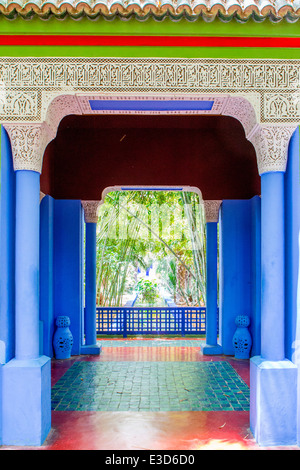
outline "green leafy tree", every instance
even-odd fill
[[[158,286],[157,282],[149,279],[140,279],[137,283],[137,290],[141,299],[142,302],[145,303],[153,304],[158,298],[159,297]]]

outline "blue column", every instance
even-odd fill
[[[284,338],[285,316],[285,291],[284,228],[284,172],[266,172],[261,175],[261,274],[262,278],[261,291],[261,356],[253,356],[250,361],[250,426],[255,438],[260,445],[289,445],[296,444],[297,438],[297,423],[296,419],[297,401],[297,366],[285,358]]]
[[[86,344],[92,345],[96,345],[96,223],[86,223],[86,269],[85,298],[86,320]]]
[[[222,347],[217,342],[217,291],[218,287],[217,264],[217,222],[207,222],[206,227],[206,344],[203,348],[203,354],[213,355],[214,354],[222,354]]]
[[[285,359],[284,342],[285,288],[284,233],[284,172],[269,172],[261,175],[261,216],[262,220],[261,235],[261,265],[262,275],[261,310],[261,355],[265,360],[278,361]]]
[[[97,344],[96,325],[96,232],[97,224],[93,222],[86,222],[86,239],[85,282],[85,346],[82,347],[82,352],[86,354],[99,354],[102,348]]]
[[[285,202],[286,256],[286,311],[285,326],[286,342],[285,346],[286,350],[286,356],[294,362],[299,364],[300,358],[298,349],[300,344],[299,340],[300,336],[300,320],[297,306],[299,293],[300,254],[299,248],[300,219],[300,186],[299,184],[300,178],[299,155],[300,145],[299,127],[291,138],[286,172],[285,175]]]
[[[20,170],[16,172],[16,262],[15,285],[16,339],[16,359],[33,359],[39,357],[39,217],[40,177],[39,173],[32,171]]]
[[[34,171],[26,170],[16,170],[16,239],[15,284],[15,358],[3,366],[3,381],[2,385],[3,399],[2,419],[3,427],[3,444],[10,445],[41,445],[50,431],[51,425],[51,362],[48,357],[39,355],[39,214],[40,174]]]

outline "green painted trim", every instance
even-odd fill
[[[95,47],[81,46],[1,46],[1,56],[4,57],[155,57],[194,58],[219,58],[264,59],[300,59],[300,49],[296,48],[228,48],[166,47],[136,47],[94,46]]]
[[[54,17],[44,20],[38,17],[34,17],[30,20],[26,20],[20,17],[13,20],[9,20],[3,16],[0,16],[0,34],[64,34],[135,35],[168,35],[185,36],[189,35],[214,36],[222,36],[269,37],[299,37],[300,29],[300,22],[290,23],[284,20],[277,23],[271,22],[268,18],[261,22],[255,22],[252,18],[243,24],[234,19],[227,22],[223,22],[217,18],[211,22],[207,22],[201,18],[194,21],[188,21],[184,18],[179,21],[173,21],[169,18],[166,18],[162,21],[156,21],[152,18],[142,21],[132,18],[127,20],[116,18],[110,21],[100,17],[94,20],[84,17],[79,20],[76,20],[68,16],[62,20]]]

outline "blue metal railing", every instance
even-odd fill
[[[191,334],[199,335],[205,334],[206,328],[206,308],[198,307],[179,307],[175,306],[147,308],[141,307],[96,307],[97,334],[102,335],[123,335],[126,339],[127,335],[160,334],[164,334],[179,335],[183,336]]]

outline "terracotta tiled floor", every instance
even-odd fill
[[[159,451],[176,450],[191,452],[204,449],[253,450],[261,449],[254,440],[249,428],[249,361],[226,356],[202,356],[199,340],[140,340],[101,340],[102,351],[100,356],[73,356],[67,360],[52,360],[52,429],[41,450],[93,450],[122,451],[155,450]]]

